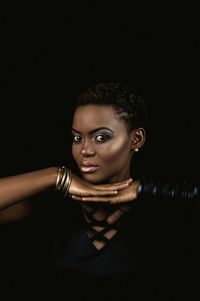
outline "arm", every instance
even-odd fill
[[[51,188],[55,187],[56,180],[57,174],[57,169],[58,168],[54,167],[44,169],[23,174],[4,178],[0,178],[0,224],[2,224],[18,220],[29,216],[32,210],[31,205],[31,198],[38,194]]]
[[[5,209],[0,211],[0,224],[6,224],[11,222],[15,222],[26,218],[29,217],[32,211],[32,205],[31,200],[25,200],[27,201],[22,201]]]
[[[31,213],[31,206],[30,199],[38,194],[48,190],[55,189],[58,172],[58,167],[51,167],[19,175],[2,178],[0,180],[0,223],[4,223],[16,220],[23,218],[27,216]],[[69,193],[72,194],[84,196],[92,195],[101,196],[117,194],[117,191],[125,188],[129,186],[132,181],[131,179],[127,181],[119,183],[107,185],[93,185],[85,181],[72,173],[72,180],[69,189]]]
[[[72,198],[79,201],[86,202],[100,202],[100,203],[104,202],[112,204],[120,204],[124,203],[131,202],[137,199],[146,199],[153,198],[161,200],[161,199],[186,201],[191,200],[200,200],[200,185],[188,180],[186,181],[182,180],[176,181],[167,180],[169,181],[161,180],[163,181],[153,180],[147,177],[143,177],[143,179],[134,181],[126,188],[120,191],[117,195],[110,197],[90,196],[82,197],[79,195],[75,195],[74,196],[72,192]]]
[[[41,192],[42,192],[55,186],[56,179],[57,175],[57,167],[52,167],[48,168],[19,175],[16,176],[12,176],[0,179],[0,209],[4,209],[21,201],[27,200]]]
[[[116,222],[124,213],[124,205],[128,204],[134,201],[139,201],[140,204],[144,203],[145,207],[147,203],[151,204],[152,198],[159,201],[159,203],[162,203],[162,200],[172,201],[173,205],[177,203],[178,207],[180,205],[180,201],[183,207],[189,204],[197,208],[200,204],[198,204],[200,197],[200,189],[199,184],[196,184],[190,181],[165,181],[151,180],[151,178],[145,177],[140,180],[134,181],[126,188],[120,191],[117,195],[113,196],[106,197],[92,196],[88,196],[84,197],[72,195],[72,198],[87,204],[90,202],[91,204],[94,202],[114,204],[118,204],[120,205],[119,209],[114,212],[114,214],[111,214],[107,220],[107,222],[111,224]],[[141,200],[147,200],[147,202],[141,202]]]

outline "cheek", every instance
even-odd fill
[[[127,141],[123,141],[119,140],[121,141],[117,141],[114,143],[110,143],[104,150],[104,152],[101,152],[101,158],[103,162],[101,163],[109,163],[113,162],[115,163],[121,161],[126,161],[129,154],[129,142]]]
[[[79,147],[77,144],[76,146],[72,145],[72,155],[75,161],[77,162],[79,155],[80,151],[79,153]]]

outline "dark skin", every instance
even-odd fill
[[[77,108],[74,114],[72,129],[73,140],[72,151],[73,156],[80,170],[83,179],[90,183],[97,184],[101,184],[105,183],[109,184],[124,181],[130,179],[130,165],[136,149],[139,149],[145,143],[145,130],[141,127],[130,132],[125,122],[119,119],[114,107],[110,105],[96,105],[89,104]],[[72,195],[71,197],[76,200],[82,201],[81,203],[85,210],[92,212],[92,204],[87,202],[98,202],[100,203],[94,217],[99,220],[106,219],[108,223],[112,224],[126,212],[131,209],[128,202],[133,201],[137,196],[137,189],[140,182],[132,182],[128,187],[121,191],[115,196],[103,197],[82,197]],[[94,172],[88,172],[87,168],[82,170],[80,165],[84,163],[89,163],[98,167]],[[116,209],[113,214],[109,214],[109,207],[102,204],[104,202],[115,204]],[[105,243],[96,241],[94,243],[97,249],[101,249]],[[112,238],[116,232],[114,229],[109,231],[108,238]],[[100,227],[94,228],[98,231]]]
[[[53,167],[24,174],[0,179],[0,223],[5,223],[24,218],[30,214],[32,210],[32,206],[31,205],[33,197],[38,194],[49,189],[55,189],[56,180],[58,171],[57,167]],[[109,169],[106,169],[106,165],[111,158],[103,156],[102,147],[99,146],[103,144],[98,143],[98,156],[88,153],[87,145],[84,142],[84,149],[80,151],[80,148],[74,146],[82,145],[73,143],[73,149],[74,155],[78,160],[98,159],[98,164],[100,164],[102,173],[101,177],[94,178],[94,174],[87,175],[83,174],[82,178],[79,177],[72,173],[72,180],[69,189],[69,193],[73,198],[78,197],[83,201],[83,197],[101,197],[100,200],[102,203],[102,197],[105,197],[105,201],[108,202],[108,196],[114,195],[118,195],[120,190],[127,188],[132,181],[132,179],[127,180],[128,175],[127,173],[118,175],[119,169],[115,171],[115,175],[111,180],[107,178],[113,175],[113,171],[109,174]],[[82,123],[84,124],[74,124],[78,131],[84,130],[84,137],[87,129],[85,128],[87,123],[83,118]],[[84,117],[92,116],[98,111],[91,111],[89,115],[86,113],[80,113],[77,117],[78,109],[75,114],[75,118]],[[121,182],[114,183],[116,178],[125,178],[127,183]],[[92,127],[88,131],[96,129],[96,125],[91,123]],[[119,143],[124,143],[123,150],[125,147],[128,141],[123,141]],[[116,153],[115,157],[117,161],[120,153]],[[101,120],[100,118],[99,124],[103,124]],[[99,201],[96,199],[90,199],[93,201]],[[105,177],[105,170],[108,175]],[[99,185],[101,182],[106,184]],[[104,149],[105,154],[106,149]]]
[[[120,120],[112,106],[106,106],[90,105],[77,108],[74,115],[73,128],[78,132],[72,132],[75,136],[75,140],[72,151],[75,159],[78,165],[85,162],[88,162],[99,166],[95,171],[88,173],[87,168],[82,170],[82,178],[79,177],[72,173],[72,180],[69,189],[69,195],[74,199],[78,200],[86,210],[90,211],[98,204],[98,209],[94,217],[98,219],[105,219],[112,224],[121,215],[129,209],[128,202],[134,200],[137,196],[138,183],[130,179],[130,163],[135,149],[142,146],[145,137],[143,128],[137,129],[131,132],[127,132],[127,127],[124,121]],[[34,196],[44,191],[55,188],[58,170],[56,166],[40,170],[10,177],[0,179],[0,223],[15,221],[30,215],[32,209],[31,202]],[[115,204],[115,212],[110,214],[111,204]],[[102,202],[111,203],[108,207]],[[98,127],[104,127],[101,131]],[[93,202],[92,206],[87,204]],[[120,204],[124,202],[123,206]]]

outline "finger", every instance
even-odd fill
[[[92,202],[101,203],[118,204],[124,204],[124,202],[128,202],[132,201],[132,198],[125,198],[125,199],[121,196],[115,195],[117,196],[108,196],[110,197],[102,196],[82,196],[72,195],[72,199],[73,199],[84,202]]]
[[[84,202],[105,202],[109,203],[110,202],[110,198],[94,197],[84,197],[72,195],[71,197],[72,199]]]
[[[134,179],[130,178],[124,181],[114,183],[110,184],[106,184],[105,186],[112,186],[110,185],[118,186],[125,183],[129,183],[129,184],[134,181],[132,180]]]
[[[86,192],[85,191],[77,194],[75,194],[83,197],[85,196],[92,197],[94,196],[95,197],[104,197],[109,196],[113,197],[118,195],[118,191],[123,190],[121,189],[125,189],[129,187],[129,184],[125,183],[127,184],[125,184],[119,188],[113,188],[115,189],[110,191],[106,190],[107,191],[103,190],[94,190],[90,189],[92,190]]]
[[[112,184],[117,186],[122,184],[127,183],[129,184],[133,182],[133,179],[131,178],[128,179],[122,182],[120,182],[114,183]],[[106,184],[109,185],[113,185],[111,184]]]
[[[71,198],[78,201],[83,201],[83,197],[78,196],[74,195],[71,195]]]
[[[117,186],[115,189],[118,191],[122,190],[128,187],[131,183],[129,182],[127,182],[122,185]]]
[[[100,185],[96,186],[99,187],[103,189],[103,188],[108,189],[119,187],[126,185],[128,185],[132,183],[133,181],[133,179],[131,178],[128,179],[122,182],[120,182],[109,184],[104,185]]]
[[[128,187],[130,185],[126,183],[127,184],[124,184],[119,187],[113,187],[113,190],[97,190],[99,189],[94,190],[94,189],[87,192],[87,194],[82,193],[82,196],[107,196],[111,195],[109,196],[114,196],[118,194],[118,190],[119,191]]]
[[[99,190],[107,191],[114,190],[119,190],[123,189],[127,187],[131,184],[133,180],[131,178],[126,181],[118,183],[111,184],[101,185],[91,185],[91,187],[96,189]]]
[[[101,191],[95,190],[91,190],[93,189],[86,191],[78,191],[73,193],[73,195],[75,195],[81,197],[95,197],[99,196],[103,197],[108,196],[114,196],[118,194],[118,191],[116,189],[111,191],[107,191],[99,190]]]

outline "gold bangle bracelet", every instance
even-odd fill
[[[58,191],[58,186],[60,181],[61,175],[61,168],[59,165],[58,169],[57,178],[56,180],[56,184],[55,191]]]
[[[67,174],[64,185],[63,186],[61,193],[64,195],[65,195],[68,187],[69,177],[69,171],[67,168]]]
[[[68,169],[64,166],[58,166],[58,170],[56,182],[56,186],[55,190],[61,193],[59,194],[61,195],[65,198],[68,195],[69,189],[71,182],[71,169]]]
[[[59,187],[59,191],[62,191],[63,187],[64,186],[67,174],[67,170],[66,167],[63,166],[62,168],[63,174],[62,172],[62,177]]]
[[[70,186],[71,184],[71,177],[72,179],[71,174],[71,169],[66,170],[68,171],[68,175],[66,183],[66,189],[64,193],[64,198],[68,195]]]
[[[63,184],[65,179],[66,167],[62,166],[63,167],[59,167],[58,172],[56,184],[56,190],[59,191],[61,190]]]

